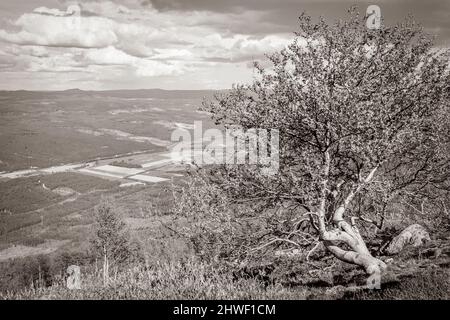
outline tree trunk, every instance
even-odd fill
[[[362,267],[369,276],[366,283],[368,288],[373,288],[380,289],[381,279],[381,274],[386,268],[386,264],[382,261],[372,256],[367,247],[356,226],[352,226],[344,221],[340,221],[336,229],[323,233],[322,239],[326,247],[334,256],[342,261],[360,266]],[[348,246],[351,250],[344,250],[338,246],[339,242]]]
[[[107,251],[105,250],[104,249],[103,270],[103,284],[106,285],[107,285],[109,277],[109,263],[107,255]]]
[[[366,184],[372,180],[378,167],[374,167],[364,180],[361,178],[357,187],[348,193],[344,200],[332,214],[333,223],[336,227],[332,230],[327,230],[325,219],[327,207],[328,181],[331,160],[328,150],[324,154],[324,178],[322,182],[321,200],[317,214],[319,223],[318,227],[320,238],[324,243],[327,249],[337,258],[345,262],[351,263],[363,267],[366,272],[369,276],[367,280],[367,287],[379,289],[381,281],[381,274],[386,268],[386,264],[382,261],[372,256],[367,247],[364,240],[357,229],[356,225],[351,225],[344,220],[344,214],[354,197],[361,189]],[[342,243],[351,249],[346,251],[337,245]]]

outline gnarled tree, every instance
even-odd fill
[[[385,208],[387,201],[407,190],[428,192],[448,184],[449,90],[448,51],[434,49],[431,40],[411,18],[393,27],[382,26],[378,29],[367,29],[364,18],[351,8],[349,19],[338,21],[331,25],[321,19],[315,23],[306,14],[299,17],[300,29],[292,43],[282,51],[269,56],[272,66],[267,69],[255,63],[258,75],[252,84],[235,86],[229,92],[217,96],[215,101],[205,103],[204,109],[210,112],[217,123],[226,127],[238,125],[243,128],[280,129],[279,171],[271,176],[262,174],[259,165],[223,165],[205,169],[208,188],[213,187],[220,192],[208,200],[210,204],[222,197],[247,206],[231,213],[231,207],[227,205],[207,209],[212,224],[200,217],[203,232],[207,229],[211,237],[224,239],[222,247],[249,252],[272,245],[312,247],[316,238],[338,259],[361,266],[371,276],[380,275],[386,264],[371,254],[358,228],[362,221],[382,222],[379,208]],[[264,218],[264,227],[252,222]],[[248,210],[249,205],[264,209],[257,211]],[[220,211],[225,208],[230,214],[225,218]],[[226,225],[232,229],[224,240]],[[277,210],[287,206],[295,210]],[[310,228],[301,229],[306,222]]]

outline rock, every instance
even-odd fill
[[[66,282],[66,287],[70,290],[74,290],[81,289],[81,274],[80,267],[76,265],[72,265],[67,268],[66,272],[68,276]]]
[[[429,234],[424,227],[418,224],[413,224],[403,230],[400,234],[393,238],[385,250],[385,254],[392,255],[401,252],[406,245],[410,245],[414,247],[418,247],[422,245],[431,240]]]

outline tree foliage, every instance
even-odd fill
[[[103,270],[104,282],[108,281],[110,266],[118,267],[125,264],[138,260],[140,257],[140,250],[139,246],[131,241],[124,222],[119,214],[107,201],[103,201],[97,208],[95,214],[95,225],[94,236],[91,242],[92,246],[92,252],[99,258],[103,260]]]
[[[278,174],[271,176],[262,174],[258,165],[226,165],[203,168],[196,178],[215,188],[202,188],[208,195],[212,190],[229,201],[227,205],[218,205],[211,196],[198,199],[210,208],[203,211],[204,218],[214,222],[207,231],[222,240],[221,247],[238,248],[231,256],[250,255],[261,249],[313,248],[319,240],[336,256],[342,260],[361,265],[371,274],[374,264],[382,269],[383,263],[372,257],[360,233],[361,222],[371,222],[381,228],[387,213],[399,199],[440,196],[448,205],[449,171],[449,102],[450,84],[448,50],[434,48],[432,40],[411,17],[394,26],[383,26],[379,29],[368,29],[356,8],[351,8],[348,19],[328,24],[321,18],[317,23],[304,13],[299,19],[299,28],[292,43],[280,52],[268,56],[272,66],[268,69],[255,62],[258,75],[250,85],[235,85],[229,92],[216,96],[216,100],[204,104],[203,109],[210,112],[216,123],[226,127],[238,125],[244,129],[280,129],[280,161]],[[227,215],[228,228],[217,217]]]

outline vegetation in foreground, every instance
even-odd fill
[[[82,252],[67,252],[51,255],[43,255],[13,260],[0,265],[2,277],[0,299],[450,299],[450,239],[448,235],[448,220],[442,229],[436,228],[433,238],[430,242],[419,248],[407,248],[395,257],[379,257],[388,264],[388,270],[383,276],[380,290],[368,290],[365,285],[366,277],[363,270],[335,259],[323,247],[317,250],[323,254],[316,254],[308,262],[297,255],[283,255],[251,264],[235,264],[217,260],[208,260],[199,255],[172,260],[162,255],[146,256],[144,247],[132,237],[118,212],[113,209],[114,203],[105,201],[97,207],[96,222],[89,250]],[[66,268],[74,264],[82,267],[81,290],[70,290],[66,288]]]
[[[96,270],[92,266],[83,268],[82,290],[70,290],[66,288],[62,277],[54,281],[50,287],[36,285],[16,292],[6,292],[0,295],[0,299],[226,299],[293,299],[297,300],[314,299],[450,299],[450,272],[447,268],[450,262],[448,256],[445,263],[443,259],[430,262],[409,257],[407,261],[402,260],[391,268],[403,268],[403,272],[394,271],[383,280],[381,290],[366,289],[353,284],[364,275],[359,271],[344,282],[339,277],[340,268],[334,268],[335,279],[329,277],[329,272],[314,276],[307,273],[296,275],[297,283],[290,278],[287,284],[288,275],[274,275],[280,270],[274,269],[270,274],[261,270],[258,274],[241,274],[228,270],[222,266],[192,259],[182,262],[165,262],[146,266],[145,264],[131,266],[114,274],[105,286],[101,269]],[[441,262],[447,266],[440,266]],[[406,267],[403,263],[410,264]]]

